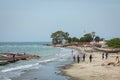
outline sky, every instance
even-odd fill
[[[100,36],[102,38],[109,39],[119,37],[120,39],[120,0],[0,0],[0,42],[40,42],[51,41],[50,35],[54,32],[60,30],[67,32],[70,34],[70,37],[78,37],[78,38],[82,37],[85,33],[96,32],[96,35]]]

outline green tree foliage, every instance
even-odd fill
[[[63,40],[66,40],[64,41],[69,43],[74,42],[90,42],[94,40],[98,42],[103,39],[100,39],[100,37],[95,35],[95,32],[88,33],[84,35],[84,36],[79,39],[76,37],[69,37],[69,33],[67,32],[59,31],[55,31],[57,32],[52,33],[51,37],[52,39],[52,43],[55,44],[59,44],[63,43]]]
[[[72,38],[70,37],[68,37],[67,40],[68,43],[71,43],[72,42]]]
[[[101,40],[100,37],[95,35],[95,32],[91,32],[93,33],[88,33],[84,35],[84,36],[80,38],[80,42],[90,42],[94,40],[97,42],[99,42]]]
[[[63,40],[67,41],[69,36],[69,34],[70,33],[61,31],[57,31],[53,33],[52,33],[51,37],[52,39],[52,43],[55,44],[60,44],[64,41]]]
[[[71,41],[74,42],[79,42],[79,39],[77,37],[73,37]]]
[[[97,42],[99,42],[100,41],[100,37],[98,36],[96,36],[94,40]]]
[[[74,38],[69,37],[68,39],[67,37],[67,41],[68,43],[75,42],[79,42],[80,40],[76,37],[72,37]]]
[[[89,42],[93,41],[93,37],[92,37],[91,33],[87,33],[89,34],[85,34],[84,37],[86,40],[84,41]]]
[[[110,47],[116,48],[120,48],[120,38],[114,38],[110,40],[107,42],[107,45]]]
[[[80,42],[86,42],[87,41],[87,37],[83,36],[85,37],[81,37],[80,40]]]

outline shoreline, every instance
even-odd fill
[[[61,72],[58,74],[69,77],[69,80],[79,80],[79,79],[68,74],[64,71],[66,69],[70,69],[71,68],[73,63],[67,65],[65,65],[60,68],[62,69]]]
[[[59,67],[62,69],[60,73],[58,74],[69,77],[69,80],[79,80],[79,78],[74,77],[66,73],[64,70],[69,69],[73,67],[74,62],[70,62],[72,63]],[[74,46],[69,46],[65,47],[68,48],[72,50],[76,50],[73,52],[77,52],[73,55],[78,55],[80,53],[80,49],[78,47]]]
[[[94,62],[90,63],[88,57],[91,53],[91,52],[86,52],[87,56],[86,55],[86,60],[85,62],[81,61],[80,63],[73,63],[66,66],[66,65],[63,67],[62,68],[61,75],[67,76],[71,79],[69,80],[98,80],[96,79],[101,80],[119,80],[120,78],[119,73],[120,75],[120,66],[119,62],[118,65],[116,60],[115,59],[115,55],[117,54],[112,53],[114,54],[110,54],[109,58],[106,60],[105,58],[103,61],[101,56],[103,52],[100,52],[96,51],[98,52],[94,52],[92,53],[93,55],[93,61]],[[75,47],[73,46],[70,48],[79,50],[82,48],[80,47]],[[91,48],[87,47],[89,48],[85,48],[89,50]],[[112,63],[109,65],[107,64]],[[115,63],[117,65],[114,65]],[[114,64],[112,64],[113,62]]]

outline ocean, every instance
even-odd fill
[[[47,42],[5,42],[1,42],[0,45],[0,52],[16,52],[20,53],[33,54],[38,55],[42,58],[37,59],[23,60],[18,61],[14,63],[8,64],[4,66],[0,66],[0,80],[68,80],[69,78],[69,77],[61,75],[58,74],[62,71],[61,70],[60,66],[63,66],[72,63],[72,50],[68,48],[64,48],[48,46],[43,45],[43,44],[47,44]]]

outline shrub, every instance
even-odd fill
[[[116,48],[120,48],[120,38],[114,38],[110,40],[107,42],[107,45],[110,47]]]

